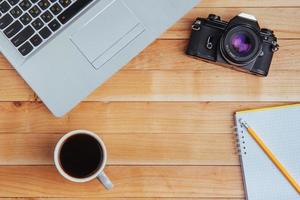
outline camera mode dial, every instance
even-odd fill
[[[260,32],[264,33],[269,36],[273,35],[274,31],[273,31],[269,29],[264,28],[260,30],[262,31]]]
[[[221,17],[214,14],[210,14],[208,17],[209,20],[216,21],[221,21]]]

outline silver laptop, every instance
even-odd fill
[[[197,4],[200,0],[0,0],[0,50],[17,71],[37,94],[55,116],[61,117],[68,112],[133,58],[190,9]]]

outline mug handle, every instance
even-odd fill
[[[97,177],[97,178],[104,186],[107,190],[111,190],[112,189],[114,185],[113,184],[106,174],[105,173],[104,171],[100,173]]]

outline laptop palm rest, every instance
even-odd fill
[[[122,0],[115,0],[99,13],[79,30],[71,36],[71,40],[73,43],[92,65],[95,69],[99,69],[101,67],[143,32],[145,31],[145,27],[143,25],[133,12],[124,4]]]

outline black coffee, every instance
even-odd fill
[[[60,153],[60,162],[63,169],[67,174],[75,178],[86,178],[94,174],[101,167],[103,160],[103,150],[98,141],[93,137],[89,135],[83,134],[77,134],[67,139],[61,148]]]

